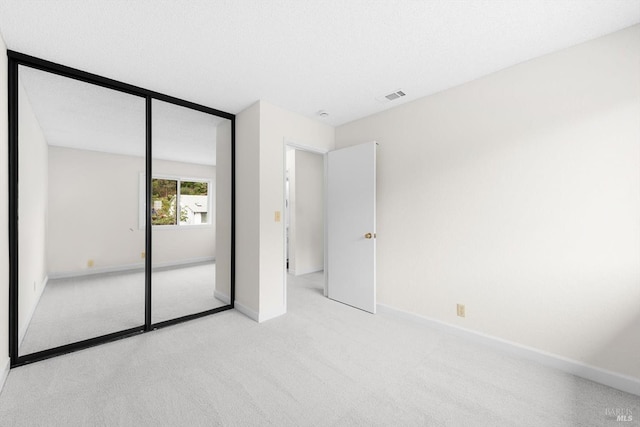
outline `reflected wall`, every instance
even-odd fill
[[[18,88],[19,123],[18,227],[19,245],[19,354],[27,354],[138,326],[144,323],[144,277],[140,256],[145,240],[144,232],[137,230],[138,189],[135,181],[145,166],[144,99],[20,65]]]
[[[9,51],[9,183],[10,225],[10,354],[13,367],[231,308],[233,307],[233,139],[234,115],[35,58]]]
[[[153,142],[151,219],[152,225],[152,322],[157,323],[229,305],[229,298],[216,292],[217,274],[219,264],[218,253],[230,253],[229,242],[224,242],[219,246],[218,232],[230,224],[220,224],[217,215],[219,206],[230,206],[230,195],[221,190],[219,195],[217,146],[219,132],[224,146],[226,142],[224,132],[217,130],[230,126],[230,120],[162,101],[152,100],[152,128]],[[229,262],[223,254],[222,262]]]

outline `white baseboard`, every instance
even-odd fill
[[[259,318],[258,322],[261,323],[272,319],[280,316],[286,314],[286,307],[284,306],[279,306],[281,307],[276,307],[275,309],[267,311],[263,310],[260,310],[259,314]]]
[[[257,312],[251,309],[240,303],[236,300],[235,302],[234,300],[234,308],[244,315],[257,322],[259,321],[259,316]]]
[[[320,266],[320,267],[309,268],[305,269],[299,269],[292,272],[293,276],[298,276],[317,272],[322,271],[324,270],[324,266]]]
[[[268,312],[263,311],[257,312],[251,309],[240,303],[236,300],[234,304],[234,308],[238,310],[238,311],[256,322],[261,323],[272,319],[280,316],[286,313],[286,307],[279,307],[274,310],[271,310]]]
[[[45,276],[40,286],[36,295],[34,304],[31,307],[24,321],[19,330],[18,341],[18,345],[21,344],[25,336],[33,316],[38,305],[45,288],[48,282],[48,276]]]
[[[579,361],[554,354],[489,335],[446,323],[441,321],[401,310],[381,304],[376,304],[380,313],[386,313],[420,322],[449,333],[473,340],[520,357],[537,362],[545,366],[560,370],[614,388],[636,395],[640,396],[640,379],[600,368]]]
[[[217,290],[214,290],[214,297],[219,300],[225,303],[226,304],[230,304],[230,296],[221,292]]]
[[[137,270],[144,271],[145,263],[128,264],[115,266],[92,268],[65,272],[53,272],[49,273],[50,279],[62,279],[95,275],[115,273],[132,272]],[[185,260],[165,262],[163,263],[153,263],[153,269],[164,268],[182,267],[194,264],[209,262],[215,262],[215,257],[202,257]]]
[[[7,357],[5,362],[4,365],[0,371],[0,392],[1,392],[6,382],[10,369],[10,358]]]

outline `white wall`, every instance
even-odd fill
[[[25,91],[19,81],[18,90],[19,138],[18,185],[18,240],[18,278],[19,312],[18,325],[21,337],[26,332],[26,328],[36,306],[40,295],[46,283],[47,271],[46,266],[47,220],[48,215],[47,196],[48,146]]]
[[[640,285],[640,25],[506,69],[475,81],[336,128],[336,146],[343,147],[371,140],[378,140],[378,302],[387,305],[633,377],[640,378]],[[456,303],[466,304],[466,318],[456,317]]]
[[[144,230],[139,228],[140,190],[139,180],[145,166],[143,158],[51,146],[49,152],[49,222],[47,255],[49,276],[56,276],[104,269],[143,265],[142,253],[145,249]],[[210,226],[176,229],[154,228],[153,243],[153,265],[215,256],[215,228]],[[215,167],[160,160],[154,160],[154,174],[213,179],[211,188],[215,188]],[[93,267],[88,266],[88,260],[93,260]]]
[[[260,311],[261,321],[285,313],[284,264],[284,221],[276,222],[274,218],[274,211],[284,212],[284,145],[285,141],[325,150],[334,149],[334,128],[330,126],[295,113],[290,112],[268,103],[261,101],[260,132],[260,295]]]
[[[260,303],[259,292],[260,281],[259,274],[259,256],[260,228],[259,224],[260,208],[259,182],[260,176],[260,103],[256,102],[236,116],[236,246],[235,251],[236,273],[236,307],[257,315]]]
[[[253,311],[259,321],[267,320],[285,312],[284,273],[284,142],[290,142],[326,150],[334,148],[334,128],[298,114],[289,112],[262,100],[237,115],[237,191],[238,197],[237,212],[237,248],[236,253],[238,302]],[[281,221],[275,221],[275,211],[281,213]],[[256,198],[260,204],[255,204]]]
[[[291,191],[292,208],[292,245],[293,249],[290,253],[290,270],[292,274],[300,275],[323,270],[324,266],[324,157],[320,154],[294,149],[295,165],[291,180],[293,183]]]
[[[144,171],[144,158],[51,146],[49,150],[49,208],[50,222],[47,251],[48,271],[51,276],[105,268],[140,263],[144,245],[144,230],[138,230],[139,184],[139,174]],[[93,260],[94,266],[88,267],[88,260]]]
[[[295,274],[296,266],[296,217],[295,213],[296,193],[296,153],[294,149],[286,148],[286,168],[289,179],[289,205],[285,207],[288,217],[285,217],[289,227],[288,245],[287,249],[288,253],[289,267],[289,273]]]
[[[8,96],[7,90],[8,86],[6,46],[0,35],[0,225],[0,246],[0,278],[0,389],[3,385],[9,362],[9,352],[8,345],[9,337],[8,314],[9,265],[8,240],[8,198],[8,105],[6,101]]]

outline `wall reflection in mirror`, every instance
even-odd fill
[[[144,262],[145,232],[137,225],[140,199],[138,180],[145,167],[145,99],[113,90],[19,65],[18,94],[19,112],[18,143],[18,332],[19,354],[23,355],[143,325],[145,288]]]
[[[230,306],[232,252],[232,120],[152,98],[151,107],[152,130],[151,195],[147,200],[147,99],[19,64],[18,71],[17,279],[12,285],[18,296],[17,309],[18,357],[112,334],[134,333],[187,316]],[[147,238],[152,239],[151,254],[146,253]],[[145,310],[150,310],[152,320],[145,324]],[[148,214],[152,224],[150,231],[145,229]]]
[[[227,119],[162,101],[152,100],[152,128],[153,142],[151,219],[152,223],[152,322],[157,323],[225,306],[230,303],[231,193],[231,122]]]

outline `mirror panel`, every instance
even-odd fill
[[[231,121],[214,115],[154,99],[152,103],[152,270],[152,323],[164,322],[184,316],[203,312],[227,305],[230,301],[231,205]]]
[[[9,318],[11,367],[17,366],[232,308],[233,290],[233,115],[15,52],[9,51],[9,201],[10,267]]]
[[[19,356],[144,325],[144,298],[145,284],[144,263],[145,231],[139,225],[139,178],[145,169],[145,99],[55,74],[20,65],[18,73],[18,152],[18,332]]]

